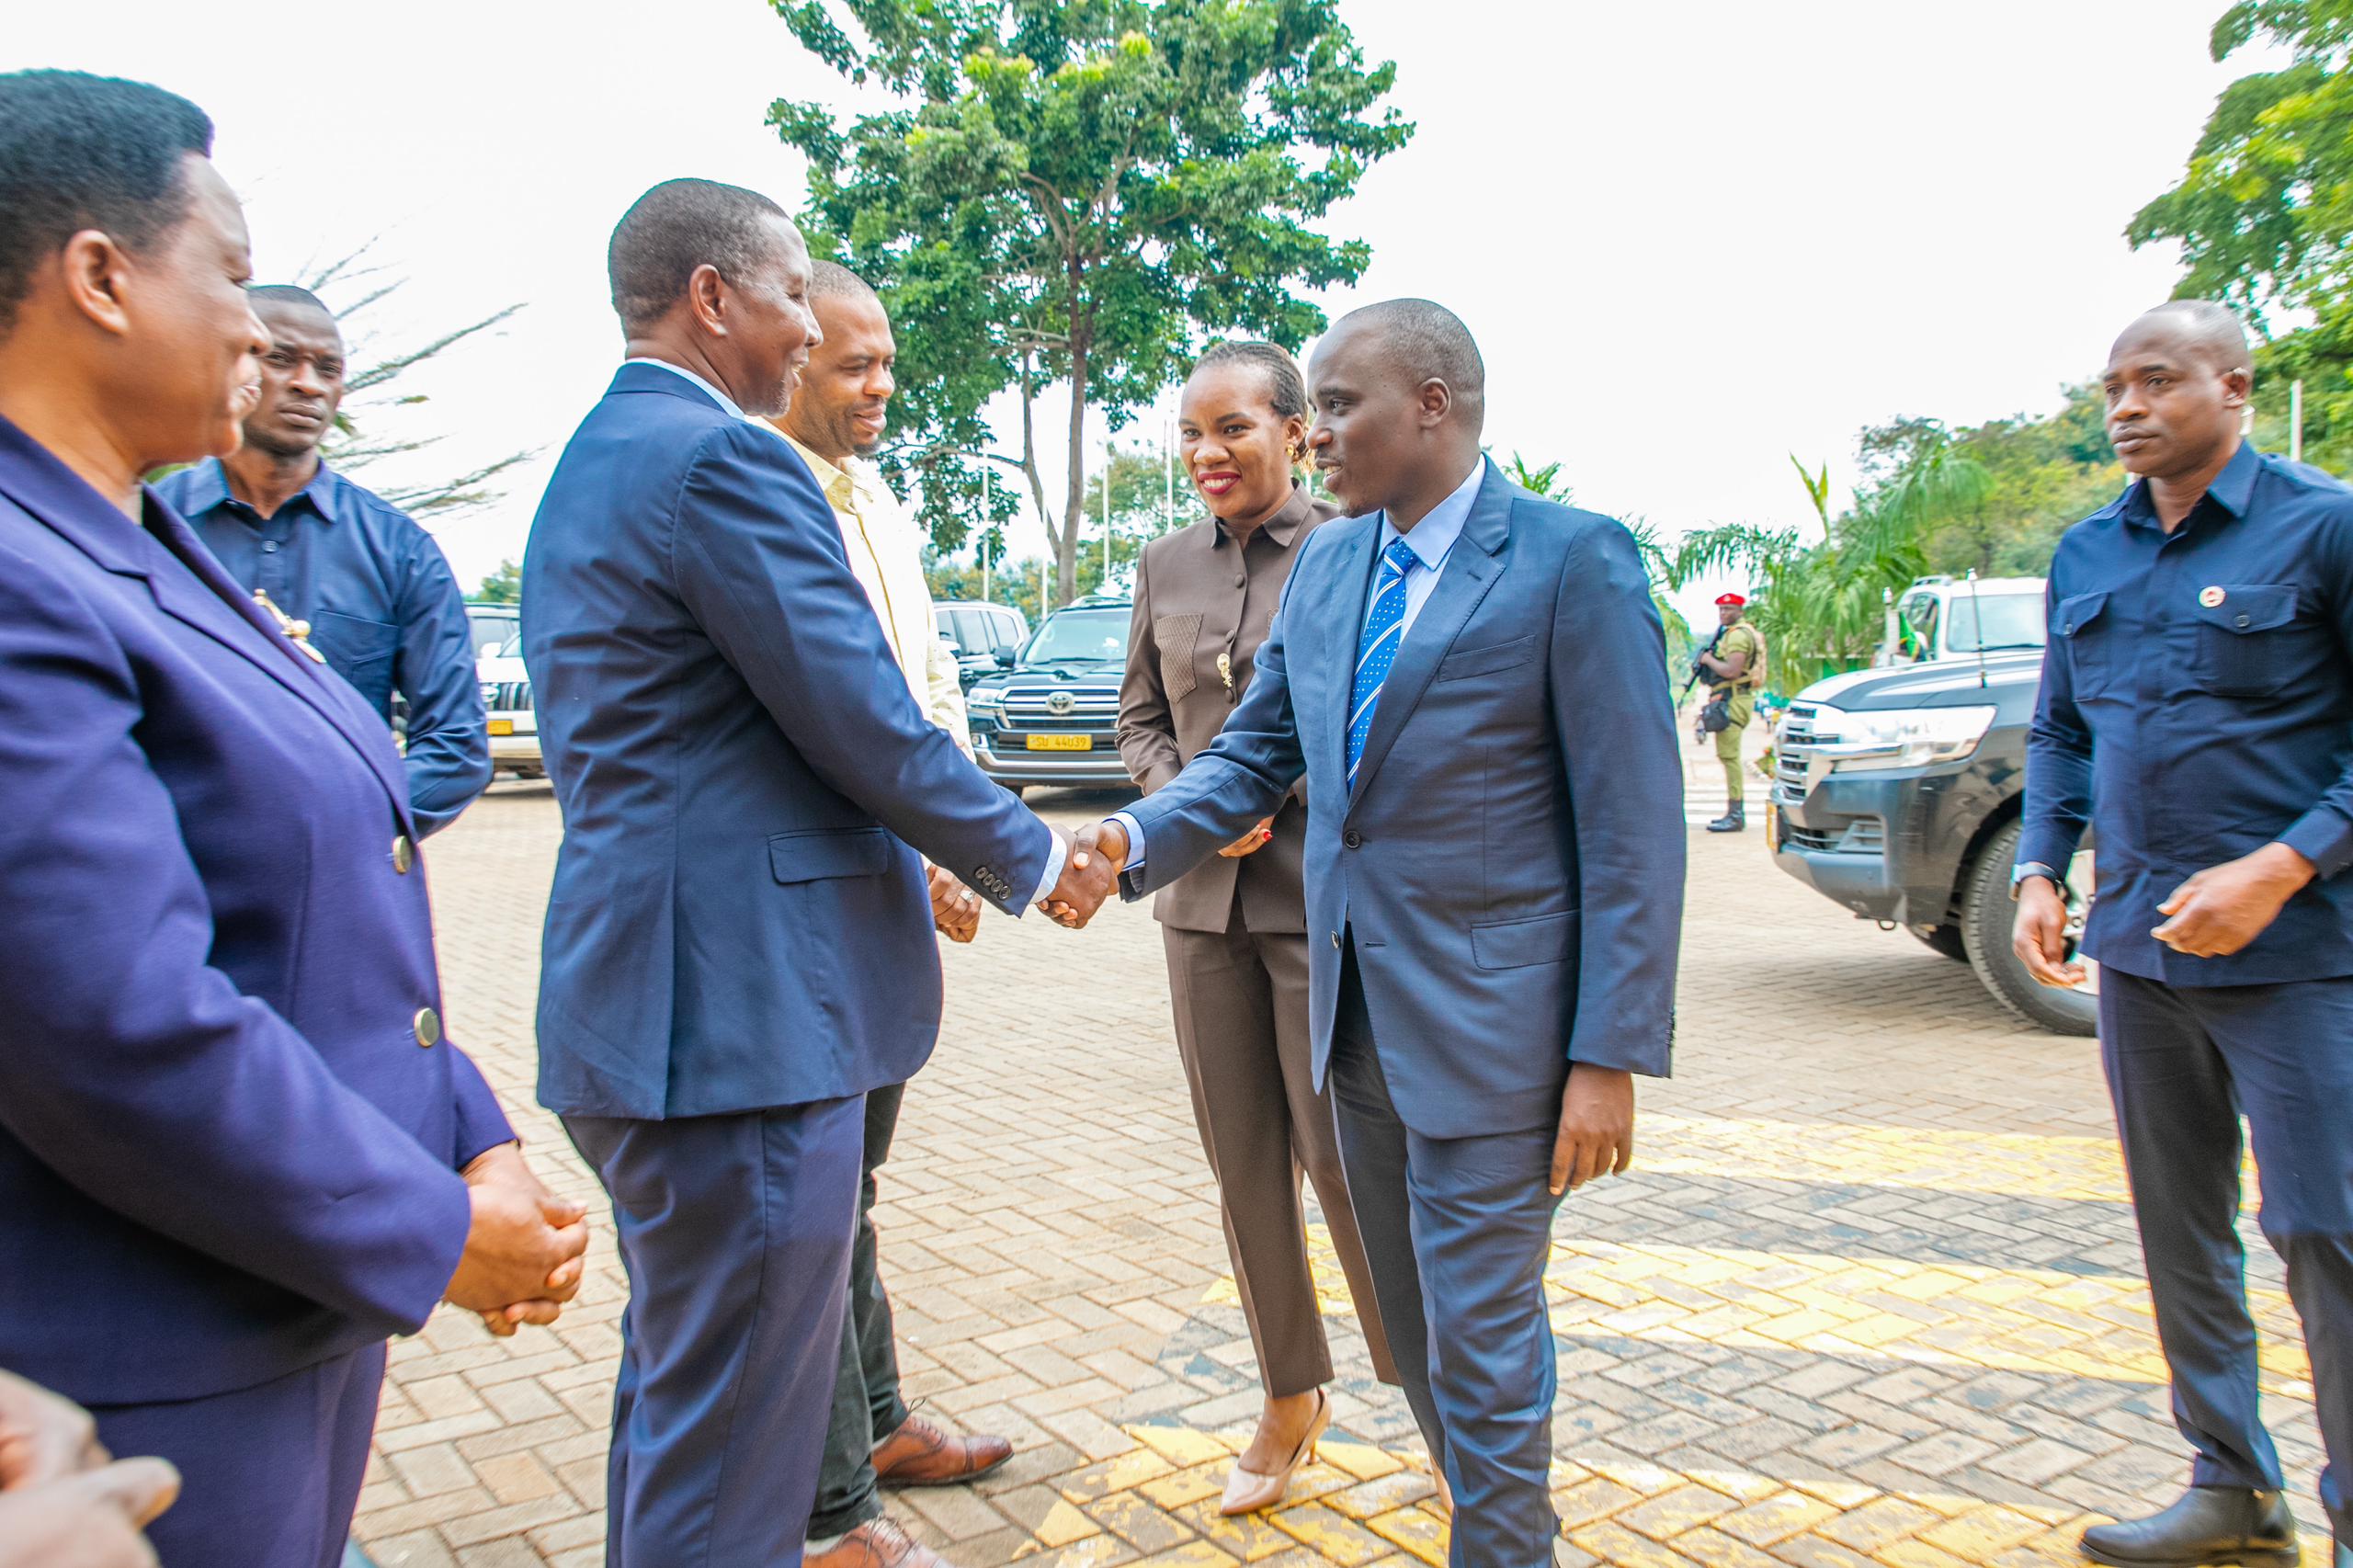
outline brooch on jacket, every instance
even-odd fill
[[[308,641],[312,630],[309,621],[290,618],[274,603],[265,590],[255,590],[254,600],[275,619],[283,634],[303,653],[317,663],[326,663],[325,655]]]
[[[1215,666],[1227,692],[1232,695],[1235,688],[1233,672],[1233,662],[1229,653],[1222,652],[1216,656]]]

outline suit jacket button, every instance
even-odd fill
[[[413,1020],[413,1031],[416,1043],[422,1048],[429,1049],[441,1039],[441,1024],[436,1009],[428,1006],[417,1010]]]
[[[414,846],[406,835],[396,835],[392,842],[391,853],[392,865],[396,873],[404,875],[412,869],[415,856]]]
[[[1334,949],[1338,949],[1342,945],[1341,936],[1336,932],[1331,934],[1331,942]]]
[[[1354,850],[1360,847],[1363,841],[1361,835],[1358,831],[1351,829],[1344,832],[1343,842],[1345,847]]]

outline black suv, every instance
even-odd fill
[[[1779,729],[1772,797],[1770,847],[1779,867],[1861,917],[1904,929],[1942,955],[1969,962],[1997,1001],[2026,1021],[2062,1034],[2089,1036],[2095,1029],[2096,997],[2088,992],[2052,990],[2036,983],[2012,951],[2009,877],[2020,832],[2026,741],[2038,694],[2040,657],[2038,651],[1995,653],[1835,676],[1809,687],[1793,700]],[[2092,874],[2088,849],[2068,876],[2070,957],[2080,934]]]
[[[1118,750],[1116,733],[1120,687],[1128,653],[1131,607],[1128,600],[1089,597],[1048,615],[1023,647],[998,652],[999,672],[979,677],[966,693],[974,753],[983,773],[1017,793],[1034,785],[1095,788],[1128,785],[1131,779]]]

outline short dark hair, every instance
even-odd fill
[[[0,74],[0,329],[11,325],[39,266],[80,231],[98,230],[127,249],[137,251],[176,228],[191,210],[184,159],[210,154],[213,129],[210,118],[187,99],[146,84],[74,72],[44,70]]]
[[[1205,350],[1195,362],[1194,371],[1222,364],[1245,365],[1259,371],[1265,380],[1267,403],[1278,418],[1306,417],[1308,404],[1304,379],[1294,357],[1278,345],[1264,341],[1238,340],[1217,343]]]
[[[290,284],[253,285],[247,291],[248,298],[253,301],[289,304],[317,311],[334,318],[335,312],[317,296],[308,289]]]
[[[612,303],[625,328],[634,329],[656,320],[678,301],[696,268],[708,264],[732,281],[741,281],[767,259],[774,241],[765,221],[789,215],[772,199],[744,187],[696,178],[680,178],[655,185],[632,204],[612,233],[608,260]]]
[[[812,261],[812,276],[809,292],[810,298],[879,299],[879,294],[869,282],[850,268],[835,261],[822,258]]]

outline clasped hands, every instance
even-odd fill
[[[1063,839],[1065,858],[1061,877],[1039,905],[1056,923],[1069,929],[1084,928],[1105,901],[1114,896],[1130,851],[1125,834],[1118,824],[1106,821],[1084,824],[1072,835],[1054,830]]]
[[[472,1220],[464,1251],[445,1292],[446,1301],[478,1314],[494,1335],[510,1337],[522,1324],[551,1324],[577,1292],[583,1278],[587,1233],[585,1206],[552,1194],[533,1176],[516,1143],[508,1142],[484,1152],[462,1170],[472,1202]]]

